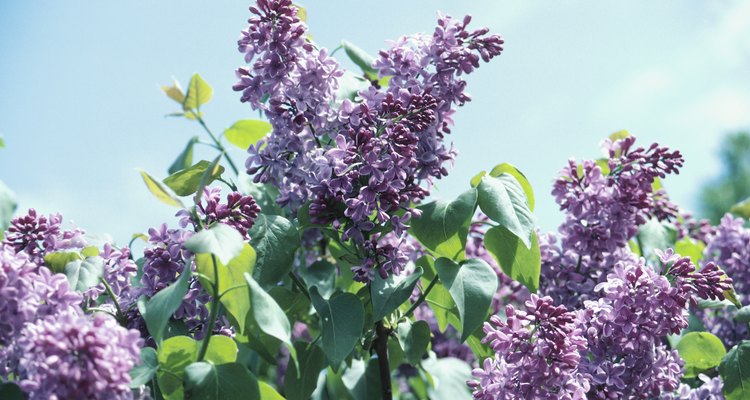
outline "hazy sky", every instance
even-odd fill
[[[542,228],[553,229],[561,219],[549,194],[551,182],[568,158],[598,158],[600,141],[611,132],[628,128],[644,145],[654,140],[680,149],[688,160],[682,174],[664,182],[675,201],[694,210],[700,184],[715,174],[719,138],[724,134],[750,125],[750,2],[732,1],[710,2],[693,0],[608,2],[604,1],[394,1],[365,2],[309,0],[302,4],[307,7],[312,36],[323,47],[334,48],[344,38],[373,53],[401,34],[432,31],[438,10],[454,15],[473,14],[475,26],[487,26],[506,39],[505,53],[470,76],[468,90],[475,100],[457,112],[451,138],[460,152],[451,176],[440,182],[434,196],[451,198],[467,188],[470,176],[501,162],[511,162],[527,174],[537,194],[537,217]],[[197,71],[215,88],[214,100],[204,108],[208,124],[217,132],[240,119],[257,117],[232,89],[235,68],[243,63],[235,43],[249,16],[247,1],[94,1],[70,0],[53,2],[0,0],[0,130],[8,148],[0,150],[0,178],[19,195],[22,210],[31,206],[46,212],[58,211],[92,233],[110,233],[122,243],[132,234],[166,220],[175,226],[174,211],[149,196],[135,168],[143,168],[160,179],[190,137],[201,133],[196,124],[163,116],[178,107],[157,89],[175,77],[184,83]],[[239,150],[232,156],[242,165],[245,156]]]

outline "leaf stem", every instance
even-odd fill
[[[427,296],[430,292],[437,282],[439,278],[437,274],[430,282],[428,286],[425,290],[419,297],[405,313],[404,315],[406,318],[410,317],[419,305],[424,302]]]
[[[220,305],[219,296],[214,296],[211,301],[211,305],[209,321],[205,328],[205,335],[197,358],[197,362],[203,361],[206,354],[214,326],[220,310]],[[215,288],[214,293],[218,293],[219,283],[219,277],[216,256],[211,254],[215,280],[213,283]]]
[[[208,127],[204,121],[200,116],[196,114],[196,118],[199,123],[208,134],[218,149],[223,152],[224,156],[230,167],[233,171],[235,175],[239,175],[239,171],[238,169],[226,151],[226,149],[216,137]]]
[[[103,284],[107,293],[113,301],[114,305],[116,309],[116,318],[121,325],[125,326],[126,319],[121,307],[113,290],[104,277],[100,278],[100,280]]]
[[[382,320],[377,322],[375,327],[377,336],[374,345],[378,360],[379,370],[381,381],[382,400],[392,400],[393,398],[391,383],[391,376],[388,358],[388,343],[389,331],[385,327]]]
[[[291,270],[288,274],[290,277],[295,287],[297,287],[307,298],[309,300],[311,299],[308,291],[304,284],[296,274],[292,271]]]

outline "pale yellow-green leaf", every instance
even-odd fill
[[[190,81],[187,93],[183,102],[183,109],[186,111],[199,109],[200,106],[211,100],[213,91],[212,87],[198,74],[194,74]]]
[[[168,205],[177,207],[184,208],[184,206],[181,201],[174,196],[167,188],[144,171],[140,170],[141,176],[149,191],[159,200],[164,203]]]
[[[185,101],[185,95],[179,83],[174,79],[172,86],[163,85],[159,88],[171,99],[181,104]]]
[[[251,145],[255,144],[272,130],[271,124],[265,121],[257,120],[241,120],[236,122],[229,128],[224,131],[224,134],[228,141],[242,150],[247,150]]]

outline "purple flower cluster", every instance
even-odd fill
[[[676,393],[671,393],[660,397],[660,400],[725,400],[722,391],[724,385],[722,379],[718,377],[711,378],[705,375],[701,374],[698,377],[703,384],[695,389],[685,384],[681,384]]]
[[[638,232],[638,228],[650,218],[665,219],[676,219],[677,207],[670,203],[662,190],[653,191],[655,179],[677,172],[684,162],[679,151],[672,151],[655,143],[647,148],[634,146],[635,137],[631,136],[616,141],[606,140],[604,146],[609,157],[605,167],[601,161],[585,160],[580,166],[572,159],[555,182],[552,193],[560,207],[565,213],[565,220],[559,228],[560,242],[558,246],[554,235],[540,235],[540,246],[542,250],[542,269],[541,292],[552,297],[556,303],[580,308],[584,301],[596,299],[594,288],[605,279],[608,272],[617,261],[633,262],[635,257],[627,246],[629,240]]]
[[[196,208],[197,217],[201,219],[203,224],[207,226],[213,223],[218,222],[231,226],[239,232],[246,240],[249,239],[248,231],[253,225],[255,220],[260,212],[260,208],[253,197],[249,195],[244,195],[238,192],[231,192],[226,197],[226,203],[221,203],[221,187],[208,187],[204,189],[200,202]],[[193,220],[193,215],[186,210],[182,210],[176,215],[180,217],[180,225],[184,228],[191,224],[194,229],[198,229],[199,224]]]
[[[33,262],[41,265],[45,254],[59,250],[70,249],[79,249],[85,246],[82,229],[74,228],[69,231],[62,229],[62,217],[59,213],[51,214],[47,216],[39,214],[35,209],[29,209],[27,214],[17,217],[12,220],[3,240],[3,244],[12,248],[17,252],[24,252],[28,254]]]
[[[81,315],[72,309],[71,311],[41,319],[27,326],[23,335],[17,341],[18,350],[22,355],[16,373],[22,389],[29,394],[30,400],[83,398],[92,399],[131,399],[129,371],[140,361],[140,349],[142,341],[137,331],[128,330],[118,325],[114,319],[103,314],[97,314],[92,317]]]
[[[256,145],[250,147],[246,170],[259,182],[269,182],[280,189],[277,201],[295,211],[305,202],[309,202],[311,221],[341,229],[343,240],[352,242],[361,253],[356,278],[368,282],[373,269],[382,269],[381,276],[399,272],[404,266],[403,244],[379,243],[375,227],[386,227],[401,237],[410,218],[419,216],[413,205],[425,197],[433,180],[447,175],[446,163],[453,160],[455,152],[444,144],[444,134],[448,133],[454,106],[463,104],[470,99],[464,92],[465,82],[460,77],[473,71],[481,60],[488,61],[502,51],[502,39],[484,29],[468,31],[469,16],[460,22],[442,15],[432,36],[417,35],[401,38],[390,50],[382,51],[373,66],[381,77],[390,77],[388,88],[370,87],[359,92],[356,100],[337,101],[334,95],[343,72],[325,50],[319,50],[305,38],[307,27],[297,16],[297,8],[288,0],[264,0],[250,10],[254,14],[238,45],[251,66],[238,69],[240,80],[234,89],[243,91],[242,100],[265,112],[273,127],[272,133]]]
[[[486,335],[482,342],[488,343],[496,353],[496,357],[486,359],[481,368],[474,369],[473,376],[478,379],[468,382],[475,399],[482,400],[513,399],[585,399],[589,388],[588,381],[577,372],[578,366],[581,361],[581,352],[586,348],[586,340],[578,324],[576,314],[567,310],[564,306],[554,306],[550,297],[541,298],[532,293],[529,300],[525,302],[525,311],[516,309],[511,305],[506,306],[506,320],[496,316],[492,316],[489,323],[485,323],[484,331]]]
[[[713,234],[708,236],[703,263],[705,267],[715,264],[721,267],[728,276],[732,278],[734,288],[740,301],[745,302],[750,298],[750,229],[745,228],[743,219],[725,215]],[[739,323],[733,319],[734,307],[730,306],[725,308],[700,310],[697,313],[701,318],[707,330],[722,339],[726,346],[731,347],[748,337],[748,326],[744,323]]]

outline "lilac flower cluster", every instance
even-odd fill
[[[20,387],[30,395],[30,400],[83,398],[92,399],[131,399],[132,395],[129,385],[130,379],[129,372],[139,360],[142,341],[137,331],[125,329],[117,324],[114,319],[103,314],[97,314],[92,317],[81,315],[72,308],[71,311],[41,319],[27,326],[24,335],[18,339],[18,350],[22,355],[16,373],[20,380]]]
[[[289,0],[264,0],[250,10],[254,15],[238,44],[250,66],[238,69],[240,80],[234,89],[243,91],[242,100],[265,112],[273,127],[272,133],[256,145],[250,147],[246,170],[259,182],[271,183],[280,189],[279,203],[295,211],[305,202],[310,202],[310,216],[314,223],[330,225],[342,231],[342,241],[352,240],[362,254],[356,276],[358,280],[368,282],[374,268],[380,268],[383,276],[401,271],[405,258],[401,246],[377,242],[376,226],[390,228],[400,237],[406,229],[410,218],[420,216],[411,206],[427,196],[430,182],[448,174],[445,164],[454,158],[455,152],[443,143],[444,134],[448,133],[454,106],[464,104],[470,97],[464,93],[465,81],[459,78],[479,67],[479,60],[488,61],[502,52],[502,39],[484,29],[468,31],[469,16],[460,22],[442,15],[432,36],[417,35],[401,38],[390,50],[382,51],[373,66],[381,77],[390,76],[389,87],[384,89],[373,86],[359,92],[356,102],[346,99],[337,103],[335,93],[343,72],[324,49],[319,50],[305,38],[307,28],[297,15],[297,10]]]
[[[722,379],[718,377],[711,378],[705,375],[701,374],[698,377],[703,384],[695,389],[685,384],[681,384],[676,393],[671,393],[660,397],[660,400],[725,400],[722,391],[724,385]]]
[[[249,195],[244,195],[238,192],[231,192],[226,197],[226,203],[221,203],[221,188],[217,186],[205,188],[201,197],[201,201],[196,208],[197,217],[200,218],[202,223],[207,226],[213,223],[218,222],[228,225],[232,227],[242,234],[245,239],[249,239],[248,231],[254,224],[254,222],[260,212],[260,208],[253,197]],[[199,228],[198,222],[193,220],[193,215],[186,210],[182,210],[177,214],[180,218],[180,226],[184,228],[191,224],[195,230]]]
[[[12,220],[3,240],[3,244],[12,248],[17,252],[26,252],[34,263],[42,264],[44,255],[51,252],[67,249],[79,249],[85,247],[84,232],[76,227],[69,231],[61,229],[62,217],[59,213],[51,214],[47,216],[39,214],[35,209],[29,209],[27,214],[13,219]]]
[[[492,316],[489,323],[485,323],[484,331],[486,335],[482,342],[488,343],[496,353],[496,357],[486,359],[481,368],[474,369],[473,374],[477,379],[468,382],[475,399],[482,400],[515,399],[585,399],[589,388],[588,381],[582,378],[577,371],[581,358],[581,352],[586,348],[586,340],[577,322],[576,314],[567,310],[564,306],[554,306],[550,297],[541,298],[532,293],[529,300],[525,302],[525,311],[516,309],[511,305],[506,306],[506,321],[497,316]]]
[[[653,190],[655,180],[672,173],[678,173],[684,161],[680,153],[654,143],[647,148],[635,147],[635,137],[631,136],[616,141],[606,140],[604,146],[609,157],[605,168],[600,162],[588,160],[579,165],[571,159],[555,183],[552,193],[560,207],[565,213],[565,220],[559,228],[560,242],[559,248],[553,235],[543,235],[539,238],[542,251],[542,272],[541,291],[559,303],[578,308],[584,301],[595,299],[594,287],[605,279],[607,273],[617,261],[633,261],[635,257],[627,247],[628,242],[638,231],[638,227],[646,222],[648,218],[675,219],[678,211],[676,206],[669,202],[663,190]]]
[[[750,229],[745,228],[743,219],[727,215],[722,218],[714,233],[707,238],[707,246],[704,252],[705,256],[703,261],[704,267],[714,264],[719,265],[729,277],[733,279],[734,288],[740,301],[745,302],[750,298]],[[727,346],[731,347],[748,336],[748,324],[739,323],[733,319],[734,307],[729,306],[717,309],[699,310],[697,313],[701,318],[707,330],[720,338]]]

